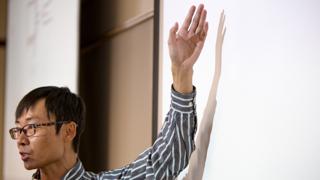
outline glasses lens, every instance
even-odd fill
[[[24,128],[24,132],[27,137],[33,136],[34,135],[36,130],[34,129],[36,129],[34,124],[29,124],[31,125],[26,125]]]
[[[17,139],[18,135],[20,132],[18,128],[13,128],[9,130],[9,132],[11,136],[12,139]]]

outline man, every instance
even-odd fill
[[[203,5],[199,5],[197,9],[192,5],[180,30],[177,23],[171,28],[168,43],[172,67],[173,83],[171,96],[172,100],[170,110],[166,117],[163,128],[159,134],[157,139],[153,146],[144,151],[134,162],[120,169],[96,174],[85,170],[77,154],[78,152],[80,136],[84,129],[85,123],[85,111],[84,104],[80,97],[69,91],[69,89],[50,86],[37,88],[25,95],[18,105],[16,112],[16,127],[9,130],[11,137],[16,140],[18,149],[25,167],[27,170],[37,169],[32,179],[52,180],[61,179],[174,179],[187,165],[191,154],[194,149],[194,136],[196,131],[197,123],[194,98],[195,98],[195,89],[192,84],[193,66],[200,54],[204,44],[208,29],[208,24],[206,21],[206,11]]]

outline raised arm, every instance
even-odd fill
[[[156,152],[159,149],[163,149],[163,150],[159,158],[164,160],[159,163],[160,168],[157,172],[163,172],[160,176],[156,173],[155,179],[175,179],[179,174],[188,164],[191,154],[194,150],[194,136],[196,132],[197,122],[195,107],[195,89],[192,83],[193,70],[193,66],[196,62],[202,50],[208,31],[208,24],[206,21],[206,17],[207,13],[202,4],[200,4],[197,9],[193,5],[190,9],[180,29],[177,23],[171,28],[168,43],[170,56],[172,64],[173,87],[171,97],[171,108],[166,118],[164,126],[160,133],[158,138],[153,147]],[[167,148],[158,148],[165,145]],[[154,167],[158,166],[154,163]],[[163,154],[167,156],[162,156]]]
[[[208,29],[208,24],[206,21],[206,11],[202,4],[196,9],[193,5],[190,9],[180,29],[177,23],[171,28],[168,43],[172,66],[173,84],[171,90],[171,103],[170,110],[165,119],[164,124],[153,146],[149,148],[138,156],[134,162],[121,169],[100,173],[97,177],[104,179],[137,179],[141,180],[150,179],[174,179],[188,164],[191,154],[194,150],[195,145],[194,136],[196,132],[197,122],[195,107],[195,89],[192,83],[193,67],[199,56],[203,47],[206,37]]]
[[[197,122],[195,107],[195,89],[192,83],[193,70],[193,66],[196,62],[202,50],[208,31],[208,24],[206,21],[206,17],[207,13],[202,4],[200,4],[197,9],[193,5],[190,9],[180,29],[177,23],[171,28],[168,43],[170,56],[172,64],[173,87],[171,95],[171,107],[169,112],[167,115],[163,129],[161,131],[157,140],[152,148],[152,155],[150,155],[156,159],[152,159],[152,162],[155,173],[155,179],[175,179],[179,174],[188,164],[191,154],[194,150],[194,136],[196,132]]]
[[[202,179],[207,155],[207,152],[210,140],[211,131],[212,129],[213,119],[216,107],[216,98],[217,90],[221,72],[222,47],[226,29],[224,26],[225,18],[224,11],[222,11],[220,15],[220,19],[219,24],[216,41],[215,52],[215,71],[206,107],[205,108],[202,120],[198,131],[198,135],[196,141],[196,148],[191,156],[187,175],[183,178],[186,180]]]
[[[207,35],[208,29],[208,24],[206,20],[207,11],[204,9],[204,5],[200,4],[194,17],[193,17],[195,10],[196,10],[194,6],[191,7],[180,29],[177,23],[171,28],[168,43],[170,56],[172,64],[172,68],[173,84],[175,90],[181,93],[191,93],[193,89],[192,79],[193,73],[193,66],[197,60],[202,50]]]

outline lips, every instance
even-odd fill
[[[27,161],[29,159],[30,155],[29,153],[21,152],[20,153],[21,158],[23,161]]]

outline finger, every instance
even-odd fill
[[[203,10],[201,14],[200,20],[195,32],[197,35],[197,33],[201,33],[202,32],[204,27],[207,14],[207,11],[205,10]]]
[[[224,13],[224,8],[221,12],[221,16],[222,16],[226,15]]]
[[[224,12],[224,9],[222,13],[223,13],[223,24],[225,22],[225,18],[226,16]]]
[[[225,14],[223,14],[222,21],[221,23],[224,28],[225,20]]]
[[[204,26],[204,31],[203,32],[204,34],[203,37],[204,35],[203,40],[205,40],[206,39],[209,27],[209,25],[207,21]]]
[[[222,32],[224,24],[225,19],[224,10],[223,10],[220,15],[219,25],[218,30],[220,32]]]
[[[193,53],[190,58],[191,59],[190,63],[193,64],[196,62],[200,55],[204,45],[204,42],[202,41],[198,43]]]
[[[170,30],[169,35],[168,44],[173,44],[175,42],[176,38],[176,34],[179,26],[177,22],[176,22],[172,28]]]
[[[226,33],[226,27],[225,27],[222,34],[222,40],[221,41],[223,45],[224,38]]]
[[[191,37],[190,40],[192,43],[196,44],[202,41],[205,41],[207,34],[209,26],[208,27],[208,22],[205,22],[204,28],[202,32],[196,35]]]
[[[224,39],[226,31],[226,28],[224,22],[225,24],[225,15],[223,15],[223,21],[222,19],[223,22],[221,24],[221,30],[219,31],[221,38],[221,43],[223,44]]]
[[[185,19],[181,28],[179,32],[179,34],[182,33],[182,34],[186,34],[186,33],[188,30],[192,20],[193,15],[195,11],[195,6],[191,6]]]
[[[214,78],[215,84],[219,84],[218,83],[220,76],[221,72],[221,68],[222,60],[221,61],[222,55],[222,48],[224,37],[225,30],[224,28],[224,33],[220,35],[222,36],[221,39],[219,46],[221,46],[217,49],[216,50],[216,54],[215,69],[215,73]]]
[[[205,22],[204,29],[201,34],[203,34],[202,38],[201,36],[199,40],[199,36],[194,36],[197,37],[198,37],[196,44],[196,47],[193,53],[190,58],[191,59],[193,60],[190,62],[194,64],[197,60],[200,55],[202,50],[204,46],[205,40],[207,36],[207,31],[208,33],[209,26],[208,22]]]
[[[199,22],[202,12],[204,9],[204,5],[202,4],[201,3],[198,7],[198,8],[194,17],[192,21],[191,28],[190,26],[189,32],[191,33],[195,33],[195,31],[198,26]]]
[[[222,23],[221,23],[223,27],[225,23],[225,18],[226,18],[225,14],[223,14]]]

